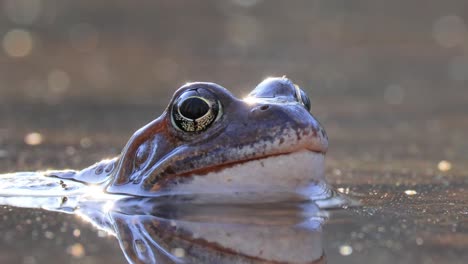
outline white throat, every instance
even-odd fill
[[[172,187],[169,194],[174,195],[210,194],[219,195],[234,195],[249,194],[253,199],[275,196],[290,196],[309,197],[317,194],[317,188],[323,189],[325,160],[323,154],[305,150],[293,153],[244,162],[222,170],[202,175],[194,175],[192,179],[180,183]]]

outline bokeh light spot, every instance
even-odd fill
[[[74,229],[73,232],[73,236],[76,237],[80,237],[81,233],[80,229]]]
[[[46,231],[44,234],[44,236],[48,239],[52,239],[56,236],[55,235],[54,233],[50,231]]]
[[[343,245],[339,247],[339,253],[344,256],[348,256],[352,254],[353,250],[351,246],[347,245]]]
[[[82,258],[85,254],[85,250],[82,244],[78,243],[75,243],[67,248],[67,252],[72,256],[76,258]]]
[[[178,258],[182,258],[185,257],[185,250],[182,248],[173,248],[171,251],[171,252],[174,256]]]
[[[409,196],[412,196],[417,194],[417,191],[413,190],[405,190],[404,193]]]
[[[85,137],[81,139],[80,142],[80,146],[83,148],[87,148],[91,147],[93,143],[91,139],[87,137]]]
[[[20,29],[14,29],[7,32],[3,38],[3,48],[7,55],[14,57],[24,57],[30,54],[32,50],[33,46],[33,42],[32,35],[28,31]]]
[[[447,15],[449,16],[444,16],[435,21],[433,28],[433,36],[435,40],[439,45],[443,47],[448,48],[454,47],[463,43],[467,33],[466,25],[461,17],[454,15]]]
[[[437,167],[438,167],[439,170],[443,172],[449,171],[452,167],[452,165],[449,161],[443,160],[439,162]]]
[[[40,133],[34,132],[30,132],[32,133],[28,133],[24,138],[24,142],[28,145],[34,146],[36,145],[40,145],[43,141],[43,137]]]

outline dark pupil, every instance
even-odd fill
[[[179,108],[180,114],[181,114],[185,117],[191,119],[197,119],[205,115],[209,110],[209,105],[203,100],[199,98],[189,98],[185,100],[184,100],[180,106]]]

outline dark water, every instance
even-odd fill
[[[330,138],[330,147],[327,157],[327,176],[329,183],[361,202],[363,206],[341,210],[328,210],[321,229],[303,229],[313,250],[322,247],[327,263],[468,263],[468,229],[468,144],[465,138],[468,131],[468,18],[466,1],[405,2],[359,1],[351,3],[332,1],[239,1],[174,3],[170,1],[144,1],[138,5],[100,1],[38,1],[40,11],[28,12],[2,3],[0,30],[2,49],[0,57],[0,172],[31,171],[52,168],[83,168],[99,160],[117,155],[134,130],[160,115],[176,88],[187,81],[213,81],[223,85],[242,98],[265,76],[285,74],[307,90],[312,102],[312,112],[324,126]],[[0,208],[0,263],[127,263],[117,240],[76,215],[33,209],[5,207]],[[38,141],[32,133],[40,133],[42,141]],[[301,219],[282,223],[289,226]]]

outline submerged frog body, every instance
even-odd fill
[[[168,106],[161,116],[135,132],[126,145],[120,156],[113,159],[101,161],[90,167],[80,171],[46,171],[45,176],[63,179],[69,179],[89,184],[102,186],[108,193],[142,196],[182,195],[203,194],[211,195],[228,194],[261,194],[266,197],[279,194],[293,197],[308,197],[324,180],[324,158],[328,145],[328,141],[325,131],[310,112],[310,102],[305,92],[287,78],[269,78],[260,83],[245,99],[237,99],[226,89],[214,83],[200,82],[188,83],[176,91]]]

